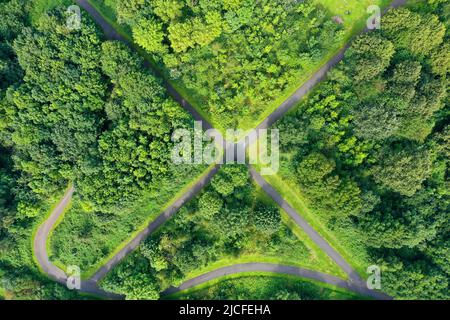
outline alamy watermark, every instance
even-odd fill
[[[367,280],[367,288],[371,290],[376,290],[374,289],[380,290],[381,288],[381,270],[379,266],[376,265],[372,265],[367,268],[367,273],[370,275]]]
[[[370,30],[380,29],[381,27],[381,8],[376,5],[372,5],[367,8],[367,13],[372,15],[367,19],[367,29]]]
[[[73,265],[67,267],[67,278],[66,285],[69,290],[80,290],[81,288],[81,270],[79,266]]]
[[[81,11],[79,6],[75,5],[70,5],[67,10],[68,16],[66,21],[66,25],[69,30],[79,30],[81,27]]]
[[[239,129],[227,129],[225,140],[216,129],[202,130],[202,122],[196,121],[194,125],[194,130],[182,129],[177,129],[172,136],[172,140],[175,144],[171,154],[173,164],[205,164],[209,165],[214,163],[221,164],[249,164],[261,166],[261,175],[272,175],[277,173],[279,169],[279,131],[276,129],[255,129],[247,131]],[[234,143],[236,137],[245,137],[238,142]]]

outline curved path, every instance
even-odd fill
[[[33,247],[35,256],[42,270],[51,278],[62,285],[66,285],[68,277],[65,272],[54,265],[49,259],[46,248],[48,236],[51,231],[71,201],[74,191],[74,187],[70,186],[62,199],[47,219],[38,229],[34,238]],[[107,292],[101,289],[92,281],[82,281],[80,291],[97,296],[109,299],[117,299],[122,297],[119,295]]]
[[[182,291],[199,285],[215,279],[229,275],[253,272],[263,272],[285,274],[313,280],[335,286],[366,296],[381,300],[390,300],[390,297],[382,293],[376,291],[370,290],[365,286],[355,284],[327,274],[298,267],[266,263],[246,263],[242,264],[237,264],[217,269],[194,278],[190,279],[183,283],[178,287],[172,287],[161,293],[165,295],[168,295]]]
[[[386,299],[388,296],[367,289],[364,282],[351,266],[299,215],[254,169],[250,168],[252,177],[291,217],[299,227],[305,231],[319,247],[323,249],[349,276],[350,282],[314,271],[294,267],[257,263],[243,264],[222,268],[190,280],[169,292],[182,290],[224,275],[243,272],[258,271],[276,272],[296,275],[324,282],[380,299]],[[176,213],[181,207],[198,193],[212,178],[218,170],[221,165],[216,165],[192,188],[178,199],[111,259],[105,265],[100,268],[90,280],[82,282],[81,291],[88,293],[113,299],[122,298],[122,296],[106,292],[98,288],[97,283],[104,276],[128,254],[137,247],[139,243]],[[34,240],[34,251],[38,262],[44,272],[59,283],[66,284],[67,278],[65,272],[55,266],[50,262],[46,250],[46,244],[49,233],[68,204],[74,191],[72,186],[66,193],[64,197],[46,221],[39,227]],[[324,78],[329,70],[342,60],[349,44],[340,51],[291,96],[256,127],[259,129],[266,129],[291,109],[316,85]],[[187,111],[193,116],[195,120],[202,121],[203,129],[211,129],[216,140],[223,147],[236,147],[226,142],[218,130],[214,129],[208,121],[174,89],[170,83],[164,82],[170,95]],[[90,14],[94,20],[103,30],[105,35],[108,39],[121,41],[132,45],[121,35],[85,0],[75,0],[78,4]],[[407,0],[394,0],[389,7],[398,7],[405,4]],[[248,145],[255,141],[249,141]]]
[[[195,185],[182,195],[145,228],[106,263],[87,281],[82,281],[80,291],[87,293],[112,299],[117,299],[124,298],[120,295],[114,294],[104,291],[98,287],[97,282],[102,278],[127,255],[134,250],[146,237],[157,229],[168,220],[185,204],[204,188],[210,181],[217,172],[221,165],[216,165],[201,177]],[[33,243],[34,253],[41,268],[49,277],[62,284],[66,285],[68,277],[65,272],[53,264],[49,259],[46,248],[49,234],[66,208],[70,203],[75,189],[71,186],[62,199],[44,223],[37,230]]]
[[[177,288],[173,287],[166,290],[161,294],[170,294],[191,288],[211,280],[229,275],[250,272],[268,272],[292,275],[325,283],[377,299],[390,299],[390,297],[382,293],[368,289],[363,282],[348,281],[323,273],[297,267],[274,264],[256,262],[252,263],[238,264],[217,269],[186,281]],[[123,299],[124,296],[104,291],[98,287],[97,282],[128,254],[136,248],[140,243],[145,238],[174,215],[182,205],[188,201],[208,183],[221,166],[217,165],[210,170],[198,183],[152,222],[117,254],[102,267],[97,272],[92,278],[86,281],[82,281],[80,291],[97,296],[109,299]],[[66,192],[64,196],[45,222],[39,227],[34,240],[34,251],[39,264],[44,272],[60,284],[66,285],[67,279],[66,273],[51,263],[47,254],[46,245],[49,233],[70,203],[74,190],[72,185]],[[263,178],[251,167],[251,174],[259,184]],[[311,234],[308,233],[316,243],[321,238],[315,239],[314,230],[309,226]],[[288,212],[297,224],[299,216]],[[309,227],[301,226],[307,232]],[[328,244],[324,243],[325,249]]]
[[[46,247],[48,236],[50,232],[64,211],[71,201],[74,191],[74,187],[70,186],[62,199],[47,219],[38,229],[35,236],[33,244],[34,252],[36,258],[42,270],[53,279],[60,283],[65,283],[67,279],[65,272],[60,269],[52,264],[49,259],[47,252]]]

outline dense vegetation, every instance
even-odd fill
[[[205,191],[181,210],[177,215],[143,243],[138,250],[115,268],[102,282],[103,288],[126,295],[127,299],[155,299],[159,297],[159,293],[171,286],[175,286],[213,265],[217,266],[242,261],[264,261],[307,266],[318,265],[324,261],[314,261],[313,257],[318,253],[312,251],[289,229],[282,223],[280,209],[250,184],[247,168],[244,166],[232,165],[223,166]],[[260,223],[263,219],[267,223]]]
[[[149,188],[132,206],[114,213],[103,212],[82,199],[78,195],[74,196],[71,206],[65,214],[64,218],[51,235],[49,246],[49,252],[53,261],[62,267],[69,265],[77,265],[82,266],[82,277],[91,276],[105,260],[122,245],[130,240],[135,233],[147,226],[149,222],[156,218],[178,193],[181,186],[188,185],[194,177],[201,173],[195,167],[187,166],[178,168],[171,168],[166,177],[173,177],[155,185],[158,189]]]
[[[227,0],[201,0],[197,1],[175,0],[138,0],[126,1],[98,0],[92,2],[113,7],[119,23],[131,28],[134,41],[149,53],[157,65],[161,67],[167,78],[174,82],[211,121],[218,128],[238,128],[251,129],[269,112],[277,106],[274,101],[290,92],[313,73],[329,54],[338,49],[351,31],[352,26],[342,25],[333,21],[332,14],[327,6],[322,5],[321,1]],[[367,6],[362,2],[357,5],[350,5],[359,14],[364,14]],[[344,16],[343,21],[348,20],[351,16]]]
[[[245,275],[234,277],[226,278],[217,283],[207,283],[198,288],[193,288],[185,292],[181,292],[173,296],[166,297],[170,299],[203,300],[336,300],[359,299],[360,297],[342,290],[331,289],[318,283],[306,281],[300,279],[292,276],[279,276],[260,274],[254,275]]]
[[[1,237],[5,272],[14,271],[13,265],[27,262],[27,266],[33,265],[30,244],[30,238],[37,223],[42,220],[56,197],[66,188],[69,181],[76,185],[78,204],[103,222],[99,225],[89,224],[87,233],[84,219],[69,220],[68,227],[80,233],[63,233],[63,244],[69,246],[65,253],[71,256],[70,262],[74,261],[88,267],[90,261],[76,255],[76,251],[83,253],[99,254],[94,262],[108,254],[149,218],[160,210],[182,187],[199,174],[202,168],[172,165],[170,157],[172,131],[178,128],[190,128],[193,119],[170,98],[156,77],[144,69],[142,61],[123,44],[104,41],[96,26],[87,18],[83,20],[83,27],[78,30],[69,30],[66,25],[67,17],[64,6],[44,15],[31,25],[28,13],[30,8],[24,1],[1,2],[2,17],[1,34],[1,70],[2,84],[0,112],[1,162]],[[146,208],[136,209],[146,199]],[[84,242],[77,240],[90,238],[94,238]],[[18,266],[14,272],[22,273]],[[101,236],[105,238],[93,244]]]
[[[413,8],[390,11],[382,20],[382,30],[358,37],[352,44],[343,63],[329,74],[329,79],[292,113],[277,124],[282,136],[283,166],[280,177],[301,192],[329,233],[335,236],[350,254],[360,258],[360,272],[372,264],[381,265],[383,272],[383,290],[397,297],[411,299],[449,299],[450,226],[449,213],[450,197],[448,175],[450,130],[449,126],[448,75],[450,65],[448,21],[449,3],[444,1],[429,1]]]
[[[77,294],[44,277],[34,263],[30,246],[33,230],[48,210],[54,198],[49,198],[43,201],[29,188],[27,175],[22,175],[17,169],[15,159],[19,152],[15,148],[15,144],[12,138],[11,126],[9,117],[12,111],[10,100],[6,98],[9,87],[8,95],[20,85],[24,72],[18,60],[13,43],[22,31],[29,26],[29,2],[21,0],[13,0],[9,1],[0,1],[0,58],[0,291],[6,299],[61,299],[80,298]],[[56,196],[60,196],[59,192]]]

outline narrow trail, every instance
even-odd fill
[[[211,132],[210,136],[214,138],[217,143],[223,147],[226,147],[226,141],[220,132],[214,128],[208,120],[204,117],[167,81],[164,78],[159,71],[152,67],[152,64],[145,58],[145,66],[153,72],[157,74],[163,81],[165,87],[171,97],[190,114],[191,114],[195,121],[201,121],[204,130],[210,130]],[[103,17],[87,0],[76,0],[77,4],[85,10],[91,17],[102,29],[106,39],[120,41],[128,45],[131,49],[135,49],[134,43],[131,43],[122,35],[106,20]]]
[[[97,284],[104,276],[126,256],[137,248],[142,241],[168,220],[185,204],[201,191],[211,180],[220,168],[220,165],[215,165],[205,174],[198,180],[196,184],[176,200],[143,230],[129,242],[116,254],[109,260],[88,280],[82,281],[80,291],[98,296],[105,297],[109,299],[121,299],[123,296],[107,292],[99,288]],[[39,227],[34,239],[34,253],[41,268],[49,277],[64,285],[67,283],[67,276],[65,272],[53,264],[49,259],[47,252],[46,246],[50,232],[53,228],[64,211],[69,206],[75,188],[70,187],[64,196],[45,222]]]
[[[318,272],[295,267],[261,263],[239,264],[215,270],[185,282],[180,287],[168,289],[165,293],[177,292],[226,275],[231,274],[262,271],[295,275],[301,277],[316,280],[343,288],[378,299],[391,299],[387,295],[367,289],[363,280],[344,258],[327,243],[306,221],[302,216],[289,205],[273,187],[264,180],[258,172],[251,167],[250,172],[253,179],[285,210],[298,226],[304,230],[318,246],[328,254],[349,276],[350,282]],[[188,191],[177,200],[98,270],[91,279],[82,282],[80,291],[110,299],[122,299],[123,296],[107,292],[98,287],[97,282],[102,278],[127,255],[135,249],[142,241],[174,215],[181,207],[201,191],[209,182],[221,166],[217,165],[206,174]],[[51,263],[46,250],[48,235],[70,202],[74,190],[72,186],[46,221],[39,227],[34,240],[33,249],[40,267],[49,277],[62,284],[66,284],[67,278],[65,272]],[[331,59],[292,95],[285,101],[271,114],[261,122],[257,129],[267,129],[290,110],[321,81],[325,78],[328,71],[343,59],[350,42]],[[202,121],[204,130],[212,129],[216,141],[224,148],[236,147],[225,140],[218,130],[214,129],[210,123],[191,105],[178,93],[170,83],[165,82],[165,86],[171,96],[198,121]],[[84,9],[103,30],[106,38],[110,40],[118,40],[128,44],[133,47],[124,37],[117,32],[87,0],[75,0]],[[393,0],[389,8],[405,5],[407,0]],[[248,141],[248,146],[255,141]],[[145,67],[150,67],[148,61]]]
[[[217,269],[186,281],[177,288],[173,287],[161,293],[164,295],[171,294],[188,289],[209,281],[229,275],[252,272],[266,272],[291,275],[313,280],[342,288],[366,296],[381,300],[392,299],[383,293],[367,289],[363,282],[348,281],[316,271],[290,266],[256,262],[252,263],[238,264]],[[208,183],[221,166],[217,165],[204,176],[195,187],[196,189],[191,189],[181,197],[166,210],[117,254],[103,266],[97,272],[91,279],[81,282],[81,292],[108,299],[124,299],[123,295],[111,293],[99,288],[97,282],[104,276],[128,254],[132,251],[150,234],[169,219],[188,201]],[[62,285],[66,285],[68,277],[65,272],[51,263],[47,254],[46,247],[49,233],[70,203],[75,189],[70,187],[48,218],[39,228],[34,239],[34,251],[39,264],[44,272],[50,277]],[[258,183],[264,184],[256,171],[251,167],[251,174]],[[298,223],[294,212],[293,220]],[[310,226],[311,232],[315,232]],[[307,232],[305,228],[301,226]]]
[[[393,299],[382,293],[376,291],[370,290],[365,286],[355,284],[327,274],[298,267],[267,263],[243,263],[217,269],[194,278],[190,279],[183,283],[178,287],[172,287],[161,293],[164,295],[170,295],[187,289],[192,288],[209,281],[230,275],[238,274],[242,274],[254,272],[266,272],[271,273],[291,275],[306,279],[314,280],[354,292],[359,294],[365,296],[380,300],[388,300]]]

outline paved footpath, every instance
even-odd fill
[[[47,219],[38,229],[35,236],[34,241],[34,253],[41,268],[44,272],[57,282],[61,283],[65,283],[67,279],[66,274],[60,269],[52,264],[49,259],[46,248],[47,239],[50,232],[64,211],[71,201],[74,190],[73,186],[70,186],[66,192],[63,198],[53,211]]]
[[[65,272],[54,265],[49,259],[46,248],[49,233],[70,203],[74,192],[74,187],[71,185],[59,203],[44,223],[37,230],[33,243],[34,253],[41,269],[51,278],[62,285],[66,285],[68,277]],[[104,291],[101,289],[92,281],[82,281],[80,291],[86,293],[96,296],[108,299],[121,299],[123,296]]]

